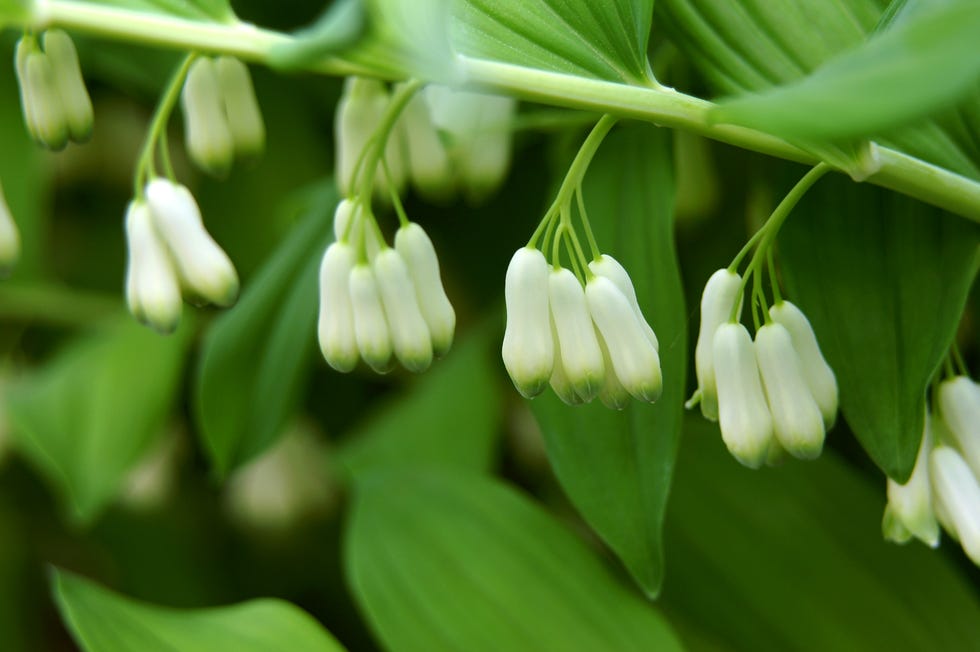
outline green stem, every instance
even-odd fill
[[[392,130],[404,108],[418,90],[423,87],[424,82],[413,78],[398,88],[392,97],[377,129],[368,145],[370,151],[360,162],[364,167],[359,171],[360,179],[355,179],[354,184],[363,200],[369,205],[373,189],[376,170],[379,160],[385,166],[384,153]]]
[[[969,376],[969,370],[955,341],[951,344],[950,355],[957,369],[961,375]]]
[[[587,213],[581,186],[577,190],[576,195],[580,218],[583,224],[592,255],[594,260],[598,260],[601,256]]]
[[[774,260],[774,248],[770,247],[767,251],[767,259],[770,282],[773,293],[774,304],[778,304],[783,301],[779,287]]]

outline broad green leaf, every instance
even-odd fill
[[[201,21],[231,23],[237,20],[229,0],[79,0],[80,3],[98,4],[111,6],[134,11],[143,12],[159,13]]]
[[[926,387],[952,341],[977,267],[980,226],[898,195],[831,177],[824,179],[805,197],[779,235],[780,259],[790,291],[789,296],[809,316],[826,358],[839,379],[841,409],[851,428],[877,465],[895,480],[904,481],[911,472],[921,436]]]
[[[651,605],[614,577],[592,550],[552,517],[512,489],[492,479],[457,472],[423,470],[412,472],[383,472],[364,477],[355,487],[353,511],[345,537],[345,562],[348,581],[374,632],[389,652],[464,650],[468,652],[619,651],[654,650],[660,652],[681,649],[669,626]]]
[[[452,41],[457,51],[465,55],[546,70],[647,86],[654,80],[646,56],[654,0],[608,0],[600,3],[587,0],[454,0]]]
[[[454,347],[444,360],[439,361],[406,392],[382,407],[348,437],[335,458],[355,480],[364,474],[386,467],[403,466],[423,467],[441,466],[487,471],[492,464],[501,402],[496,352],[491,353],[490,329],[484,326]]]
[[[644,125],[632,125],[614,131],[600,149],[588,172],[583,191],[600,250],[616,258],[630,272],[643,311],[660,339],[664,394],[655,406],[635,402],[619,413],[597,403],[586,406],[567,407],[549,392],[531,403],[543,431],[552,467],[570,499],[588,523],[619,556],[643,590],[650,596],[657,595],[663,575],[662,526],[680,430],[686,367],[686,313],[673,238],[673,177],[669,133]]]
[[[343,652],[344,648],[308,614],[292,604],[277,599],[260,599],[229,606],[198,609],[175,609],[144,603],[124,597],[69,572],[52,569],[52,591],[63,620],[84,652],[213,652],[219,650],[242,652]]]
[[[759,94],[740,97],[724,102],[709,114],[710,119],[763,129],[786,137],[817,140],[834,140],[871,135],[904,124],[951,105],[973,87],[980,78],[980,59],[976,52],[976,36],[980,31],[980,4],[972,0],[962,0],[922,12],[871,38],[861,47],[830,60],[806,78]]]
[[[272,66],[283,69],[299,68],[323,57],[350,46],[362,36],[367,26],[367,16],[363,0],[340,0],[328,6],[314,24],[293,34],[294,40],[274,47],[269,53],[269,62]]]
[[[80,523],[90,522],[114,497],[127,472],[143,457],[164,424],[178,389],[185,351],[192,328],[187,323],[173,336],[161,336],[139,325],[126,314],[95,333],[76,340],[39,371],[14,381],[7,391],[7,402],[16,445],[62,495],[69,517]]]
[[[316,318],[318,307],[318,268],[323,251],[332,234],[332,213],[337,200],[332,184],[316,191],[310,201],[310,208],[254,279],[246,283],[246,289],[236,306],[216,320],[205,337],[195,380],[195,418],[217,472],[221,476],[259,454],[274,442],[298,401],[304,378],[316,355]]]
[[[666,532],[672,562],[660,603],[673,621],[676,615],[693,624],[699,637],[718,643],[717,649],[768,651],[859,652],[870,650],[934,651],[975,649],[980,638],[980,602],[968,578],[941,553],[917,543],[899,547],[881,539],[880,520],[885,501],[885,482],[871,483],[827,448],[817,461],[788,460],[783,467],[749,471],[735,462],[724,447],[717,426],[694,416],[685,423],[685,442],[679,459]]]

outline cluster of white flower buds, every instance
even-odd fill
[[[247,160],[257,158],[264,150],[266,134],[264,124],[247,66],[235,57],[221,56],[216,58],[202,57],[195,59],[188,72],[182,92],[182,104],[185,123],[185,139],[187,151],[195,164],[208,173],[221,177],[227,174],[235,158]]]
[[[777,458],[783,450],[796,457],[810,460],[821,453],[826,431],[835,422],[838,400],[836,377],[823,357],[809,321],[800,309],[788,301],[780,300],[769,309],[767,322],[757,330],[755,340],[737,319],[741,311],[742,276],[728,268],[713,273],[706,285],[701,299],[701,324],[695,353],[698,389],[688,407],[699,401],[703,416],[719,423],[725,444],[736,459],[753,469]]]
[[[352,371],[360,357],[379,374],[392,370],[392,355],[408,370],[417,373],[427,370],[434,357],[443,356],[451,348],[455,327],[455,313],[444,291],[435,250],[425,231],[418,224],[407,222],[397,231],[393,249],[384,241],[368,206],[355,199],[345,199],[338,205],[334,219],[335,242],[328,247],[323,257],[320,274],[320,306],[318,337],[324,358],[335,369],[342,372]]]
[[[163,178],[154,178],[146,186],[143,198],[134,199],[127,209],[125,226],[129,256],[126,283],[126,296],[130,311],[141,322],[163,333],[172,332],[178,325],[182,307],[182,293],[188,294],[192,300],[223,306],[231,305],[236,299],[239,287],[237,274],[230,260],[204,228],[199,207],[186,187]]]
[[[514,254],[508,268],[505,283],[507,320],[502,352],[504,363],[518,391],[528,399],[538,395],[549,383],[561,400],[570,405],[588,403],[598,396],[605,405],[614,409],[623,409],[631,397],[648,402],[655,402],[662,394],[662,377],[656,336],[643,316],[629,275],[615,259],[603,254],[588,264],[589,274],[584,285],[573,272],[558,265],[549,265],[543,253],[534,247],[523,247]]]
[[[431,84],[410,99],[401,113],[385,144],[383,163],[379,161],[374,178],[374,197],[383,202],[389,201],[391,189],[401,194],[409,181],[424,198],[444,201],[460,190],[471,201],[481,201],[500,186],[508,169],[511,151],[510,125],[516,104],[511,98],[455,90]],[[350,76],[346,81],[335,119],[337,183],[342,193],[349,194],[361,164],[362,154],[376,135],[393,96],[381,81]],[[401,85],[396,85],[393,90],[397,93]]]
[[[888,502],[882,522],[884,537],[903,544],[914,536],[933,548],[938,545],[940,523],[950,536],[959,541],[965,553],[975,564],[980,565],[980,386],[966,375],[959,375],[940,382],[932,414],[926,413],[924,432],[913,472],[905,485],[889,479],[887,483]]]
[[[36,142],[52,150],[62,150],[69,141],[84,142],[91,137],[94,121],[92,104],[82,75],[76,50],[70,37],[62,30],[52,29],[42,34],[43,47],[33,35],[24,35],[16,45],[15,68],[19,83],[23,115],[29,133]]]

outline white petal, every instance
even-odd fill
[[[54,72],[47,56],[38,50],[27,55],[25,66],[26,85],[29,96],[36,133],[41,144],[55,151],[64,149],[69,137],[69,129],[55,81]]]
[[[147,185],[145,193],[155,227],[168,248],[184,285],[198,297],[220,306],[230,306],[236,299],[239,286],[237,274],[229,258],[205,230],[199,209],[191,193],[183,186],[162,178],[156,178]]]
[[[349,372],[356,366],[359,355],[354,326],[354,320],[349,281],[355,258],[351,246],[345,243],[335,242],[328,247],[323,257],[320,270],[320,299],[318,329],[318,340],[325,360],[337,371]]]
[[[808,320],[802,311],[789,301],[782,301],[769,308],[770,315],[774,321],[782,325],[788,330],[801,363],[806,381],[821,411],[826,429],[831,429],[836,419],[838,404],[838,389],[834,373],[822,355],[816,337]]]
[[[15,68],[20,94],[22,112],[26,128],[33,141],[40,142],[40,137],[34,103],[35,101],[31,92],[30,83],[27,72],[27,61],[30,55],[36,48],[36,39],[32,36],[25,35],[18,40],[15,53]]]
[[[585,291],[589,312],[606,345],[613,368],[605,370],[607,375],[614,371],[619,381],[630,394],[639,400],[653,402],[659,398],[662,392],[662,377],[658,353],[644,332],[641,321],[636,315],[627,298],[611,280],[602,276],[595,276],[587,284]]]
[[[395,248],[403,259],[410,273],[419,307],[431,334],[433,350],[436,356],[443,356],[450,348],[453,340],[456,319],[454,310],[445,292],[440,275],[439,263],[433,244],[421,226],[413,222],[398,229],[395,238]]]
[[[357,264],[350,274],[349,285],[353,311],[356,340],[362,359],[378,373],[387,373],[391,368],[392,345],[389,330],[382,303],[380,292],[371,267],[365,264]]]
[[[757,332],[755,342],[756,356],[774,428],[774,434],[780,445],[793,456],[804,459],[812,459],[819,456],[822,449],[825,434],[822,416],[803,375],[803,370],[788,330],[780,324],[774,322],[763,326]]]
[[[589,263],[590,268],[595,275],[607,278],[612,281],[628,300],[637,318],[640,322],[646,337],[659,353],[659,343],[657,337],[644,316],[638,302],[637,296],[629,274],[621,264],[609,255],[603,254],[596,260]]]
[[[599,397],[603,404],[610,409],[623,410],[628,404],[631,398],[629,393],[620,381],[617,375],[606,345],[600,332],[598,335],[599,344],[603,355],[603,361],[605,372],[605,380],[602,389],[600,390]]]
[[[514,253],[507,270],[505,284],[506,326],[502,349],[502,357],[507,371],[519,392],[530,399],[540,393],[549,382],[554,365],[556,342],[552,339],[548,282],[549,268],[543,254],[538,250],[525,247]]]
[[[980,478],[980,386],[965,375],[942,381],[939,387],[939,403],[940,413],[956,446],[975,474]]]
[[[713,340],[713,358],[720,426],[723,439],[730,452],[743,464],[752,468],[758,468],[766,461],[773,434],[772,422],[761,382],[752,339],[743,325],[734,323],[725,323],[717,328]]]
[[[192,64],[185,82],[181,97],[185,126],[185,142],[189,155],[198,166],[209,173],[220,177],[227,174],[231,166],[234,153],[234,147],[224,107],[215,64],[211,58],[201,56]]]
[[[410,176],[413,184],[423,197],[437,201],[445,199],[452,195],[454,187],[452,170],[448,153],[433,123],[423,94],[418,93],[409,102],[403,110],[399,125],[404,135]]]
[[[215,59],[215,68],[224,110],[235,153],[246,158],[255,157],[264,151],[266,134],[260,107],[257,100],[248,67],[236,57],[222,56]]]
[[[182,304],[178,278],[165,247],[154,228],[149,209],[145,203],[134,201],[128,206],[126,218],[126,232],[128,252],[127,279],[127,303],[132,314],[140,321],[163,333],[169,333],[176,329],[181,314]]]
[[[77,142],[84,142],[91,137],[94,119],[93,108],[81,71],[76,50],[70,37],[63,30],[51,29],[44,33],[44,49],[52,68],[54,85],[61,100],[64,117],[72,139]]]
[[[937,512],[945,515],[944,519],[953,530],[950,534],[954,535],[960,542],[964,551],[976,565],[980,565],[980,487],[970,468],[956,450],[947,446],[938,446],[931,452],[930,461],[931,482],[937,505]]]
[[[719,413],[713,357],[713,339],[718,328],[729,321],[742,280],[738,274],[725,269],[720,269],[711,276],[705,286],[701,301],[701,320],[695,354],[696,371],[700,396],[701,411],[705,418],[717,421]],[[737,311],[741,312],[741,304]]]
[[[594,327],[587,304],[584,290],[577,277],[569,269],[561,268],[551,270],[548,278],[550,307],[561,350],[561,356],[565,372],[575,391],[585,402],[589,402],[599,394],[604,382],[604,366]]]
[[[900,484],[890,479],[886,480],[888,503],[883,521],[883,530],[886,537],[900,543],[912,535],[918,538],[931,547],[936,547],[939,542],[939,528],[932,506],[932,495],[929,474],[929,459],[933,441],[930,415],[926,413],[923,436],[912,474],[906,484]]]
[[[20,238],[18,230],[4,195],[2,185],[0,185],[0,276],[6,275],[18,260],[20,253]]]
[[[557,332],[555,328],[553,316],[549,315],[549,319],[551,324],[551,336],[554,343],[554,364],[549,383],[552,389],[561,400],[568,405],[579,405],[585,402],[576,392],[569,379],[562,362],[561,349]]]
[[[431,365],[433,355],[429,330],[419,308],[411,278],[408,269],[399,253],[395,249],[387,248],[379,252],[372,265],[381,296],[395,355],[407,370],[417,373],[424,371]]]

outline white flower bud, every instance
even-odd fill
[[[22,112],[26,128],[32,139],[37,142],[41,140],[37,124],[37,118],[34,107],[34,102],[27,73],[27,61],[29,57],[37,48],[36,39],[32,36],[25,35],[17,41],[15,53],[15,70],[19,87]]]
[[[155,178],[146,187],[145,193],[155,228],[169,249],[182,283],[196,296],[219,306],[228,306],[235,302],[239,287],[237,274],[229,258],[205,230],[199,209],[193,197],[186,187],[162,178]]]
[[[425,371],[431,364],[433,356],[430,333],[417,301],[415,291],[409,271],[400,254],[395,249],[387,248],[379,253],[372,264],[388,323],[395,355],[407,370],[417,373]]]
[[[549,315],[552,342],[554,343],[554,361],[553,370],[549,379],[549,383],[558,398],[568,405],[579,405],[585,402],[576,392],[569,379],[567,374],[564,369],[558,335],[555,327],[553,315]]]
[[[927,411],[925,418],[925,427],[913,471],[908,481],[904,484],[900,484],[890,479],[886,481],[888,501],[883,518],[882,527],[885,538],[903,544],[913,535],[934,549],[939,544],[939,528],[932,506],[932,495],[929,474],[929,459],[932,448],[931,418]]]
[[[963,375],[945,380],[940,384],[938,392],[940,414],[947,428],[950,438],[976,476],[980,478],[980,385]]]
[[[361,174],[360,170],[355,170],[365,148],[378,129],[389,104],[390,97],[383,83],[376,80],[358,77],[348,77],[336,112],[335,125],[336,159],[335,174],[341,194],[348,194],[357,180],[353,178],[355,171]],[[386,145],[384,154],[396,191],[404,186],[406,173],[405,154],[400,132],[393,129]],[[388,179],[379,161],[374,180],[374,193],[377,198],[384,201],[390,200]]]
[[[356,251],[358,247],[357,243],[361,234],[359,228],[360,224],[353,224],[359,210],[359,205],[356,199],[345,198],[339,202],[335,210],[333,224],[333,230],[336,241],[341,242],[349,242]]]
[[[639,400],[653,402],[659,398],[662,392],[662,377],[659,357],[656,349],[648,338],[628,299],[610,279],[602,276],[596,276],[588,281],[585,291],[589,312],[605,343],[613,366],[605,370],[607,375],[614,372],[622,386],[633,396]]]
[[[320,269],[320,301],[318,327],[318,338],[321,350],[325,359],[331,367],[340,372],[349,372],[356,366],[359,356],[358,346],[355,334],[353,310],[350,293],[350,276],[355,260],[353,249],[348,243],[335,242],[328,247],[323,257]]]
[[[811,393],[820,409],[826,429],[831,429],[836,419],[838,404],[838,388],[834,373],[822,355],[815,335],[807,318],[801,310],[789,301],[781,301],[770,308],[769,313],[773,320],[786,328],[791,336],[794,348],[802,364],[803,374]]]
[[[438,259],[433,244],[421,226],[415,223],[410,223],[397,231],[395,238],[395,247],[405,263],[410,273],[419,307],[430,332],[434,354],[439,358],[450,349],[453,340],[456,319],[454,310],[446,294],[441,280]]]
[[[387,373],[391,368],[392,347],[390,333],[383,306],[380,291],[371,267],[365,264],[357,264],[350,274],[349,286],[354,318],[355,337],[361,356],[370,367],[379,373]]]
[[[5,198],[2,186],[0,184],[0,276],[5,276],[17,262],[20,254],[20,237],[17,227]]]
[[[965,552],[975,564],[980,565],[980,485],[969,466],[955,449],[947,446],[936,446],[930,456],[930,477],[938,514],[942,516],[948,532],[959,540]]]
[[[52,68],[54,86],[62,103],[62,112],[72,140],[79,142],[87,141],[91,137],[94,120],[93,108],[80,67],[76,49],[70,37],[63,30],[51,29],[44,34],[44,49]]]
[[[596,333],[586,300],[585,292],[577,277],[568,268],[552,269],[549,275],[549,301],[560,348],[565,373],[579,397],[588,402],[597,396],[604,383],[604,369],[601,350],[598,344]],[[624,386],[629,387],[624,381]]]
[[[176,329],[181,315],[182,301],[178,279],[165,246],[161,241],[154,227],[149,207],[142,201],[134,201],[129,204],[125,220],[128,254],[126,289],[127,302],[131,313],[140,321],[162,333],[170,333]]]
[[[215,63],[211,58],[201,57],[194,61],[188,73],[182,93],[182,103],[185,126],[185,141],[188,152],[195,164],[208,173],[221,177],[227,174],[231,166],[234,154],[234,147],[224,106]]]
[[[705,286],[701,300],[701,318],[698,338],[695,353],[695,360],[701,411],[704,417],[714,421],[719,419],[719,413],[715,368],[713,357],[715,333],[719,327],[729,321],[742,281],[740,275],[727,269],[720,269],[711,276]],[[740,304],[737,312],[742,312]]]
[[[214,64],[228,126],[235,154],[246,159],[261,156],[265,146],[266,133],[260,107],[257,100],[248,67],[236,57],[222,56],[216,59]]]
[[[639,305],[636,293],[629,274],[621,264],[609,255],[603,254],[597,259],[589,263],[589,267],[596,276],[604,277],[612,281],[628,300],[647,338],[659,354],[659,344],[656,334],[645,318]]]
[[[57,151],[63,149],[68,142],[69,132],[60,97],[56,88],[54,72],[47,56],[39,51],[28,54],[25,64],[26,86],[30,99],[31,111],[38,141],[49,149]]]
[[[532,398],[542,391],[551,378],[556,354],[555,349],[557,341],[552,338],[551,318],[549,310],[548,264],[543,254],[537,249],[523,247],[514,254],[507,269],[505,284],[506,326],[502,349],[502,357],[507,371],[519,392],[527,398]]]
[[[431,120],[428,106],[422,94],[416,94],[404,108],[397,128],[403,132],[406,149],[409,172],[413,185],[423,197],[436,201],[444,200],[453,194],[453,174],[447,150]]]
[[[764,394],[752,339],[745,327],[737,323],[724,323],[716,329],[713,339],[713,369],[716,383],[720,428],[723,439],[730,452],[743,464],[752,468],[758,468],[766,461],[773,435],[773,424]]]
[[[608,348],[600,331],[598,335],[599,344],[603,355],[603,363],[605,371],[605,380],[599,394],[599,398],[606,407],[617,410],[623,410],[628,404],[631,398],[629,393],[620,381],[615,371],[613,363],[609,353]]]
[[[755,345],[756,356],[773,424],[774,434],[780,445],[793,456],[804,459],[812,459],[818,457],[822,449],[825,433],[820,410],[807,385],[802,367],[788,330],[780,324],[773,322],[763,326],[756,332]]]

